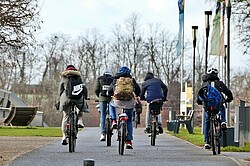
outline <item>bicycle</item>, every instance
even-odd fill
[[[125,142],[127,139],[128,132],[127,127],[127,123],[128,117],[126,113],[125,114],[125,109],[122,109],[122,114],[121,112],[118,116],[118,126],[117,130],[118,136],[118,153],[121,155],[125,154],[124,153]]]
[[[70,153],[75,152],[76,144],[77,135],[78,131],[77,120],[78,122],[78,113],[76,109],[75,103],[71,101],[70,104],[70,111],[68,115],[69,115],[67,122],[66,129],[66,138],[68,139],[69,145],[69,151]]]
[[[209,132],[209,140],[211,144],[213,155],[220,154],[221,152],[221,143],[220,145],[222,133],[222,128],[221,124],[220,115],[219,111],[215,109],[212,107],[210,107],[209,110],[208,114],[210,121],[210,128],[208,134]]]
[[[155,146],[155,143],[157,135],[159,135],[159,131],[158,126],[159,125],[158,116],[160,113],[162,109],[162,105],[163,103],[162,99],[158,99],[151,101],[149,104],[149,109],[151,124],[151,130],[150,130],[151,132],[149,136],[151,137],[151,145],[154,146]]]
[[[105,127],[105,131],[107,146],[111,146],[111,139],[113,134],[113,130],[111,126],[112,126],[112,120],[110,116],[109,107],[109,102],[111,101],[108,101],[107,104],[106,112]],[[99,102],[99,100],[96,100],[96,102]]]

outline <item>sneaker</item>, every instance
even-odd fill
[[[112,127],[113,129],[117,129],[117,124],[116,120],[113,120],[112,123]]]
[[[151,129],[150,128],[146,128],[144,131],[144,133],[151,133]]]
[[[78,124],[78,128],[84,128],[84,125],[80,124]]]
[[[84,124],[83,124],[82,120],[78,120],[78,128],[84,128]]]
[[[67,144],[67,139],[65,138],[66,139],[62,139],[62,145],[67,145],[68,143]]]
[[[205,144],[204,147],[206,149],[211,149],[211,146],[209,144]]]
[[[126,149],[133,149],[131,140],[127,140],[129,141],[126,141]]]
[[[105,134],[101,134],[100,141],[105,141],[106,139]]]
[[[222,122],[221,124],[221,128],[222,130],[226,130],[227,129],[227,125],[226,122]]]
[[[163,132],[163,129],[161,125],[159,125],[158,128],[160,134],[164,133]]]

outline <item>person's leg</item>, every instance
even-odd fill
[[[107,103],[105,102],[101,102],[99,103],[100,109],[100,122],[101,136],[100,140],[103,141],[105,141],[105,137],[102,136],[105,134],[105,123],[106,115]]]
[[[225,113],[226,115],[225,111],[225,107],[223,105],[220,112],[221,120],[221,122],[226,122],[226,116]]]
[[[146,130],[144,131],[149,132],[150,130],[150,116],[149,107],[149,103],[147,103],[146,116],[145,124],[146,128]]]
[[[131,142],[133,139],[133,120],[132,122],[133,114],[133,108],[131,109],[126,109],[125,112],[127,115],[128,116],[127,125],[128,134],[126,143],[127,145],[127,147],[125,148],[129,149],[133,149],[132,146],[132,142]]]
[[[62,111],[63,115],[61,126],[62,134],[63,135],[62,138],[62,145],[67,145],[66,134],[65,130],[66,132],[66,128],[67,122],[69,116],[68,115],[65,111]]]
[[[204,134],[205,148],[209,148],[210,144],[209,136],[209,132],[208,134],[210,127],[210,121],[208,113],[205,111],[204,114],[204,122],[205,120],[204,127]]]
[[[158,125],[159,133],[162,134],[163,133],[162,120],[162,116],[161,112],[158,116]]]
[[[112,128],[116,129],[117,127],[117,108],[110,104],[109,105],[109,110],[110,116],[112,120]]]

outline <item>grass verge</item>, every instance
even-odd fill
[[[195,127],[194,130],[194,134],[189,134],[186,128],[180,128],[179,133],[180,134],[173,134],[173,132],[167,132],[170,134],[179,138],[187,141],[198,146],[204,146],[204,137],[202,133],[201,135],[201,127]],[[247,142],[244,147],[238,147],[232,146],[222,147],[221,150],[227,152],[250,152],[250,142]],[[249,159],[250,161],[250,158]]]
[[[61,137],[62,135],[61,128],[59,127],[19,127],[1,126],[0,127],[0,136],[34,136],[51,137]]]

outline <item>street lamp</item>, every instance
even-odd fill
[[[230,25],[231,9],[231,4],[230,0],[227,0],[226,2],[227,18],[228,19],[227,24],[227,85],[230,90]],[[230,126],[230,106],[228,102],[227,114],[226,118],[227,122],[227,125]]]
[[[212,11],[205,11],[205,22],[206,36],[206,46],[205,61],[205,72],[207,71],[208,61],[208,40],[210,28],[210,24],[211,20]]]
[[[194,111],[195,96],[195,52],[197,37],[198,26],[192,26],[192,30],[193,44],[193,74],[192,89],[192,108]]]

